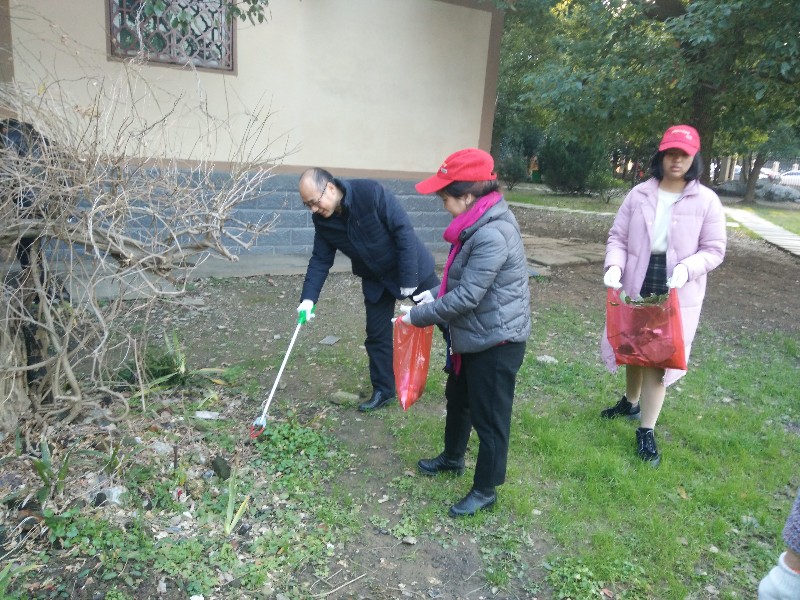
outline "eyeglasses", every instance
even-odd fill
[[[326,182],[319,197],[315,200],[310,201],[308,202],[304,202],[304,204],[307,208],[312,209],[319,205],[326,192],[328,183]]]

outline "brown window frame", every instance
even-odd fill
[[[145,13],[143,0],[108,0],[110,55],[120,59],[141,57],[150,62],[179,65],[192,64],[195,68],[229,72],[235,71],[235,47],[234,42],[235,20],[227,17],[225,0],[150,0],[150,9]]]

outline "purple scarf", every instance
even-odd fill
[[[442,273],[442,280],[437,298],[443,296],[447,290],[447,283],[449,270],[462,245],[460,237],[463,231],[477,222],[488,210],[502,199],[502,195],[497,190],[480,198],[467,210],[454,218],[450,225],[444,230],[443,238],[452,245]],[[452,352],[452,348],[448,347],[452,361],[452,366],[455,373],[460,375],[461,367],[461,355]]]

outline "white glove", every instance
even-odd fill
[[[617,289],[622,287],[620,281],[622,273],[620,267],[613,265],[606,270],[603,281],[605,286],[610,288]]]
[[[424,304],[434,302],[434,298],[430,290],[426,290],[419,294],[412,297],[412,300],[418,304]]]
[[[311,311],[314,307],[314,303],[310,300],[306,299],[299,304],[297,308],[297,314],[305,313],[305,318],[306,322],[307,322],[314,318],[315,314]]]
[[[414,292],[416,288],[414,287],[402,287],[400,288],[401,296],[404,298],[408,298]]]
[[[758,588],[758,600],[793,600],[800,599],[800,575],[788,568],[785,562],[785,552],[779,558],[777,566],[773,567],[769,573],[762,579]]]
[[[403,314],[401,318],[402,322],[405,324],[411,325],[410,311],[414,307],[405,305],[400,305],[400,309]]]
[[[670,288],[680,288],[688,282],[688,268],[683,264],[679,262],[674,269],[671,277],[667,281],[667,286]]]

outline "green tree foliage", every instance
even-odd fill
[[[227,4],[229,18],[234,19],[238,18],[243,21],[248,20],[252,23],[264,23],[267,19],[266,10],[269,4],[269,0],[237,0],[233,1],[228,1]]]
[[[525,11],[526,18],[515,18],[514,13],[507,19],[502,42],[496,111],[493,132],[493,153],[497,156],[503,155],[508,147],[518,147],[527,159],[536,154],[543,139],[545,124],[552,119],[541,103],[530,101],[531,85],[529,74],[537,70],[552,50],[547,41],[548,32],[552,27],[553,17],[543,5]]]
[[[266,10],[268,10],[269,0],[219,0],[226,4],[228,18],[232,20],[239,19],[243,21],[249,20],[252,24],[265,22],[267,18]],[[143,14],[146,16],[159,15],[167,8],[168,0],[143,0]]]
[[[589,191],[595,174],[602,169],[608,170],[605,160],[605,151],[602,145],[589,145],[574,141],[565,141],[555,138],[549,138],[542,146],[539,156],[539,162],[544,182],[556,191],[572,193],[579,193]]]
[[[507,38],[503,50],[524,48],[523,33],[529,32],[529,43],[537,60],[527,61],[527,75],[501,67],[501,77],[512,78],[499,86],[500,93],[516,94],[513,99],[498,98],[498,110],[533,110],[547,121],[537,123],[549,129],[556,128],[562,140],[586,143],[601,142],[611,149],[622,140],[637,148],[653,142],[666,127],[677,122],[689,122],[699,129],[707,158],[745,146],[754,152],[785,127],[797,133],[800,122],[800,35],[800,15],[795,0],[565,0],[519,0],[507,14]],[[507,123],[514,119],[499,113],[498,122]]]

